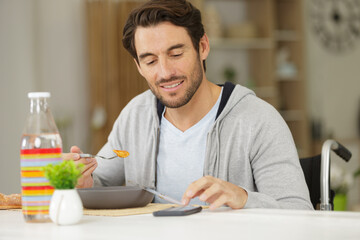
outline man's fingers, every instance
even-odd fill
[[[182,202],[185,206],[186,205],[190,202],[191,199],[196,197],[202,194],[206,188],[207,188],[213,184],[214,178],[210,176],[205,176],[196,181],[195,181],[189,185],[183,196]]]
[[[220,196],[222,194],[216,194],[212,196],[213,197],[208,198],[206,202],[211,204],[217,200]]]
[[[213,184],[214,178],[210,176],[207,176],[203,177],[189,185],[189,186],[186,192],[185,193],[187,197],[191,197],[192,198],[198,196],[200,191],[201,191],[209,187]]]
[[[213,210],[222,206],[222,205],[226,204],[228,200],[228,196],[225,194],[221,194],[212,204],[211,202],[210,209]]]
[[[212,204],[211,205],[210,209],[215,209],[225,204],[234,209],[243,208],[247,201],[248,196],[246,191],[242,188],[233,184],[211,176],[205,176],[189,185],[183,196],[182,203],[185,205],[189,204],[190,200],[195,197],[199,196],[199,200]]]
[[[77,146],[72,146],[70,150],[71,153],[80,153],[78,154],[83,153],[79,147]]]
[[[66,160],[74,160],[75,165],[82,164],[84,165],[84,167],[82,171],[82,175],[84,175],[88,170],[96,165],[95,167],[96,169],[97,163],[97,162],[95,158],[80,158],[80,156],[76,159],[77,158],[73,157],[80,154],[70,153],[67,154],[63,154],[63,159]]]
[[[85,168],[82,173],[82,177],[78,179],[77,188],[88,188],[93,186],[93,181],[92,174],[98,165],[96,160],[94,159],[93,159],[94,161],[85,165]]]
[[[210,199],[214,199],[217,195],[219,195],[223,193],[223,189],[220,184],[216,183],[215,183],[212,185],[204,191],[203,192],[199,197],[200,200],[205,202],[209,202],[211,203]]]
[[[80,160],[80,155],[78,154],[82,153],[82,152],[79,147],[75,146],[72,146],[70,150],[70,153],[63,153],[62,156],[63,160],[76,160],[74,161]]]
[[[72,146],[70,150],[70,153],[63,153],[62,156],[64,160],[73,160],[76,165],[80,164],[84,164],[84,168],[82,170],[82,175],[83,176],[78,179],[77,188],[81,188],[92,187],[93,185],[93,179],[91,173],[95,170],[97,166],[97,162],[95,158],[81,158],[79,154],[83,153],[82,152],[80,148],[76,146]]]
[[[78,160],[80,159],[80,155],[77,153],[63,153],[62,155],[62,159],[65,160]]]
[[[86,165],[85,166],[82,172],[82,175],[86,176],[91,175],[91,174],[95,169],[97,166],[97,162],[96,160]]]

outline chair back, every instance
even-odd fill
[[[321,181],[320,183],[321,161],[321,155],[311,157],[307,158],[301,158],[300,160],[300,164],[304,173],[305,178],[309,191],[311,201],[314,208],[314,209],[319,210],[320,208],[320,187]],[[335,195],[334,191],[330,189],[330,195],[329,197],[330,201],[332,207],[333,205],[333,200]],[[329,185],[327,186],[330,186],[330,182]]]

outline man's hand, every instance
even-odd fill
[[[234,209],[238,209],[243,208],[247,201],[248,195],[244,189],[233,184],[211,176],[205,176],[196,181],[189,185],[183,196],[182,201],[184,205],[188,204],[192,198],[199,196],[199,200],[210,203],[210,209],[215,209],[225,204]]]
[[[95,170],[97,166],[97,162],[95,158],[80,158],[80,153],[82,153],[79,147],[75,146],[72,146],[70,152],[72,153],[66,153],[62,155],[63,159],[66,160],[74,160],[74,163],[77,164],[81,163],[85,165],[85,166],[82,173],[82,177],[80,178],[79,179],[76,187],[79,188],[89,188],[93,186],[93,179],[91,173]]]

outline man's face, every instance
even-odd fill
[[[170,108],[178,108],[183,106],[189,102],[201,84],[203,77],[203,71],[200,56],[193,46],[191,39],[184,27],[176,26],[168,22],[164,22],[155,26],[147,27],[138,27],[135,33],[135,46],[137,51],[137,55],[139,60],[138,69],[141,75],[146,79],[151,90],[158,99],[166,106]]]

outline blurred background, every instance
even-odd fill
[[[207,78],[219,84],[229,81],[241,84],[254,90],[257,95],[277,108],[286,121],[294,137],[300,158],[319,154],[324,140],[331,138],[345,145],[353,154],[351,161],[345,164],[336,156],[332,154],[332,163],[338,172],[333,174],[336,178],[333,182],[347,185],[345,192],[348,199],[347,210],[358,210],[360,201],[360,177],[352,177],[360,164],[360,0],[335,1],[325,0],[193,0],[194,4],[202,11],[204,24],[210,40],[211,51],[207,63]],[[28,91],[51,91],[50,105],[63,141],[63,151],[67,153],[72,145],[78,145],[84,152],[96,153],[105,142],[114,121],[122,109],[130,99],[148,88],[145,80],[138,74],[132,59],[121,45],[122,28],[129,12],[144,0],[125,1],[119,0],[0,0],[0,129],[0,193],[20,193],[20,163],[19,152],[21,135],[29,109]]]

